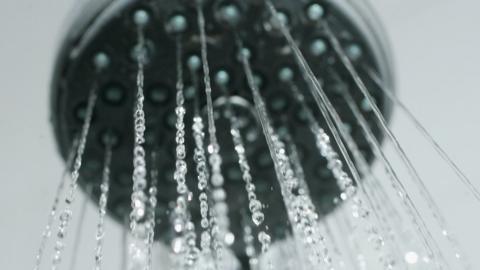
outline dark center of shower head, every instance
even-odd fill
[[[175,165],[175,115],[176,75],[175,41],[180,37],[184,50],[186,117],[187,159],[188,165],[187,184],[197,197],[195,169],[193,158],[192,118],[197,99],[203,112],[205,105],[203,74],[201,68],[199,35],[194,1],[143,0],[139,1],[92,1],[78,17],[68,32],[58,58],[52,88],[52,118],[58,144],[63,157],[67,157],[72,142],[81,129],[89,92],[93,87],[97,87],[99,96],[95,109],[81,173],[80,185],[84,188],[91,184],[95,186],[91,195],[97,201],[100,194],[102,160],[106,140],[115,143],[111,169],[112,177],[108,212],[123,223],[131,211],[133,132],[133,110],[136,92],[137,57],[144,52],[145,62],[145,110],[147,123],[146,142],[147,152],[155,151],[158,157],[155,163],[148,159],[148,168],[158,168],[157,238],[168,239],[172,236],[168,215],[177,195],[173,176]],[[242,253],[241,235],[249,214],[245,187],[233,146],[224,99],[230,99],[239,118],[242,135],[246,141],[246,151],[259,197],[265,205],[265,221],[275,240],[288,234],[289,226],[272,162],[267,145],[256,118],[251,95],[238,54],[233,33],[237,32],[244,42],[252,63],[255,79],[266,102],[275,127],[280,135],[289,132],[298,149],[313,201],[322,215],[334,210],[334,199],[340,194],[336,182],[317,150],[314,139],[306,122],[304,111],[293,96],[288,81],[296,83],[307,98],[307,102],[322,126],[326,127],[320,113],[308,94],[308,88],[280,31],[262,1],[218,1],[206,0],[202,2],[205,15],[208,49],[218,134],[223,160],[222,168],[230,213],[230,229],[237,237],[234,246],[236,253]],[[328,22],[357,66],[371,68],[386,78],[390,76],[381,45],[368,27],[361,26],[351,11],[333,1],[273,0],[279,12],[280,18],[290,29],[312,68],[366,157],[371,160],[372,153],[341,96],[341,91],[350,90],[357,102],[362,105],[363,100],[330,46],[322,26],[323,20]],[[379,107],[387,113],[387,105],[380,91],[372,83],[369,87]],[[194,222],[198,225],[200,218],[198,200],[193,199],[190,210]],[[144,28],[146,52],[138,44],[138,25]],[[368,106],[363,106],[366,119],[374,123]],[[219,89],[219,85],[226,85],[228,97]],[[372,125],[377,137],[381,137],[380,132]]]

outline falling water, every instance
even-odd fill
[[[393,205],[380,184],[378,179],[374,176],[366,160],[351,135],[347,132],[345,135],[345,140],[348,148],[351,153],[360,173],[363,175],[363,179],[362,183],[365,187],[365,191],[369,193],[369,197],[372,198],[372,208],[378,213],[386,235],[392,244],[398,257],[401,253],[401,249],[399,246],[401,242],[398,240],[403,239],[401,233],[405,231],[402,227],[402,218]]]
[[[306,114],[307,126],[314,136],[316,151],[325,161],[340,191],[340,196],[332,201],[338,206],[334,227],[324,216],[322,222],[310,194],[308,183],[311,171],[304,170],[299,150],[290,134],[292,121],[284,115],[278,118],[283,121],[283,126],[276,130],[256,81],[250,61],[251,51],[244,46],[240,28],[230,27],[253,101],[255,111],[267,144],[292,232],[285,241],[277,240],[273,245],[264,205],[257,192],[246,150],[241,123],[233,108],[227,91],[228,72],[218,73],[227,81],[215,81],[226,97],[226,115],[230,123],[230,133],[248,201],[242,221],[244,250],[251,270],[283,268],[276,260],[289,256],[288,266],[303,269],[353,269],[364,270],[371,269],[364,243],[375,253],[374,264],[381,265],[382,269],[410,269],[402,258],[404,245],[413,243],[408,249],[427,253],[427,259],[434,260],[436,269],[451,269],[439,245],[397,174],[382,150],[380,143],[349,92],[342,92],[348,106],[375,156],[384,167],[393,189],[400,198],[402,206],[397,210],[380,181],[374,175],[366,158],[310,67],[287,26],[288,16],[276,10],[271,0],[265,0],[271,15],[271,31],[280,30],[288,45],[283,52],[292,54],[334,140],[319,123],[293,79],[294,71],[288,67],[289,79],[280,77],[280,81],[289,87],[295,100]],[[186,29],[187,19],[181,15],[174,15],[166,27],[168,34],[174,33],[176,38],[175,155],[175,170],[173,174],[177,192],[170,214],[173,231],[171,246],[174,260],[173,269],[194,269],[211,270],[230,269],[237,262],[231,258],[228,247],[236,241],[240,242],[230,230],[229,210],[222,172],[222,160],[215,122],[207,43],[207,27],[203,8],[204,1],[195,0],[201,57],[193,56],[187,60],[195,96],[193,119],[188,118],[184,81],[182,32]],[[159,171],[160,151],[152,150],[148,169],[146,159],[146,117],[144,107],[144,73],[150,45],[145,36],[150,14],[140,8],[133,15],[138,37],[135,53],[137,68],[136,93],[134,107],[133,182],[131,198],[131,212],[128,218],[130,238],[124,233],[123,270],[148,270],[152,268],[152,254],[155,236]],[[317,11],[306,10],[307,16],[311,23],[321,23],[336,54],[372,108],[381,127],[390,138],[426,202],[443,236],[447,239],[464,269],[469,269],[467,261],[460,255],[457,240],[448,232],[446,222],[432,196],[386,123],[379,109],[336,36],[316,12],[325,12],[320,4],[313,4]],[[70,190],[65,196],[66,207],[61,213],[51,270],[57,270],[61,262],[67,231],[73,216],[71,208],[75,198],[82,161],[97,96],[95,84],[90,93],[81,134],[69,156],[67,167],[71,172]],[[94,269],[101,270],[103,263],[105,223],[110,186],[110,170],[112,165],[113,141],[108,141],[105,146],[103,174],[100,190]],[[420,131],[480,202],[480,193],[407,108],[386,89],[375,75],[369,74],[385,94],[404,110]],[[193,158],[197,183],[201,235],[197,235],[195,215],[190,212],[193,195],[188,186],[186,123],[192,120]],[[62,176],[37,255],[34,270],[38,270],[57,210],[65,183]],[[209,142],[205,145],[204,120],[200,111],[198,74],[201,67],[203,72]],[[231,27],[243,10],[236,10],[234,5],[220,6],[221,16],[229,16]],[[413,240],[398,241],[409,236],[411,228],[402,228],[404,210],[416,232]],[[98,69],[105,68],[104,59],[95,59]],[[70,270],[75,268],[76,245]]]
[[[254,244],[254,238],[252,234],[252,230],[251,226],[245,224],[243,233],[244,237],[245,249],[245,253],[248,258],[249,265],[251,270],[257,270],[258,265],[258,261],[257,254]]]
[[[198,182],[197,186],[200,193],[199,197],[201,220],[201,226],[203,230],[201,237],[201,245],[202,253],[204,257],[211,257],[211,241],[209,216],[209,207],[207,191],[208,187],[208,171],[205,154],[204,143],[203,145],[204,137],[204,133],[203,131],[204,127],[203,122],[201,117],[197,114],[194,118],[193,130],[193,134],[195,142],[194,159],[196,166],[197,178]]]
[[[179,37],[176,42],[177,46],[177,86],[176,101],[177,105],[175,109],[175,113],[177,118],[176,123],[176,136],[175,138],[177,146],[176,147],[176,169],[174,174],[174,178],[177,184],[177,191],[180,196],[188,196],[189,191],[186,183],[187,165],[185,159],[186,155],[185,138],[185,126],[184,119],[186,112],[184,104],[185,100],[183,91],[184,91],[183,75],[182,58],[182,52],[181,40]]]
[[[396,208],[391,201],[380,182],[380,180],[375,176],[373,174],[370,168],[363,167],[359,169],[364,176],[364,181],[367,187],[367,189],[371,190],[376,205],[374,206],[377,210],[381,214],[385,224],[387,224],[390,238],[393,241],[398,241],[401,239],[406,239],[405,236],[407,229],[403,227],[403,220],[400,215]],[[354,147],[348,146],[350,151],[353,153],[356,152],[360,155],[353,154],[355,161],[359,167],[363,166],[368,164],[365,158],[361,155],[360,151],[357,146],[355,151]]]
[[[289,130],[288,129],[284,137],[287,144],[290,155],[289,156],[295,171],[300,183],[299,183],[301,188],[299,192],[302,193],[302,192],[309,195],[309,191],[305,177],[305,175],[296,144],[291,137]],[[339,259],[337,263],[340,268],[345,269],[345,260],[344,255],[340,252],[338,243],[328,225],[327,221],[324,220],[316,226],[324,229],[324,234],[329,236],[330,240],[327,244],[330,244],[329,248],[335,256],[335,257]],[[308,110],[307,113],[308,116]]]
[[[62,253],[65,247],[65,240],[67,232],[73,213],[71,209],[72,205],[75,200],[75,197],[78,185],[79,172],[82,165],[82,160],[86,144],[95,105],[97,99],[96,86],[94,86],[90,92],[84,122],[81,133],[71,175],[71,180],[68,192],[65,199],[66,206],[59,218],[60,222],[54,249],[54,255],[52,261],[52,270],[56,270],[62,259]]]
[[[284,137],[285,142],[288,146],[289,157],[296,176],[298,177],[300,189],[299,190],[300,193],[309,194],[309,190],[305,176],[305,175],[298,151],[297,147],[296,147],[295,143],[291,137],[290,131],[287,127],[285,132]],[[286,122],[285,125],[287,125]]]
[[[200,242],[200,246],[202,255],[208,262],[212,262],[212,237],[215,245],[217,241],[216,237],[213,237],[212,224],[209,218],[209,213],[210,209],[209,204],[209,197],[208,193],[209,187],[208,178],[209,180],[209,174],[205,151],[204,142],[205,137],[203,120],[200,114],[199,87],[198,78],[196,73],[199,68],[201,60],[196,56],[191,56],[188,60],[188,66],[190,70],[190,74],[192,79],[192,83],[195,90],[195,94],[194,113],[192,129],[193,137],[195,143],[194,156],[194,161],[196,165],[197,181],[197,188],[199,192],[199,199],[201,220],[200,223],[202,230]],[[203,268],[208,269],[214,268],[210,265],[207,265]]]
[[[228,206],[226,202],[226,193],[223,187],[224,179],[221,170],[222,158],[220,155],[220,146],[217,139],[214,118],[211,83],[207,51],[207,39],[205,27],[205,21],[201,1],[197,1],[197,13],[201,44],[201,49],[202,65],[204,76],[205,91],[206,95],[208,120],[209,142],[208,148],[210,167],[211,165],[211,183],[213,187],[212,193],[213,199],[215,203],[213,207],[210,211],[214,215],[215,225],[211,223],[213,235],[215,239],[214,250],[216,254],[217,260],[222,261],[222,252],[225,238],[228,234],[229,227]],[[216,230],[216,226],[218,226],[218,230]]]
[[[67,269],[74,270],[75,270],[78,257],[78,251],[80,247],[82,238],[82,234],[84,226],[85,217],[87,208],[88,200],[87,196],[84,196],[81,205],[79,212],[78,220],[76,226],[75,238],[73,240],[73,244],[72,253],[73,255],[70,261],[70,267]],[[87,192],[91,192],[92,190],[92,186],[88,186],[87,188]]]
[[[325,228],[326,234],[330,236],[333,248],[333,253],[338,257],[343,259],[339,262],[340,268],[345,269],[349,269],[350,267],[354,267],[354,260],[350,251],[350,250],[346,249],[342,250],[342,243],[336,238],[331,226],[328,220],[325,220],[321,223],[323,224]]]
[[[120,251],[121,257],[121,270],[127,270],[128,262],[128,256],[129,254],[128,249],[128,245],[129,239],[128,238],[130,230],[126,229],[128,228],[128,219],[125,219],[123,226],[121,227],[122,231]]]
[[[380,144],[369,127],[367,121],[360,112],[358,107],[354,102],[350,94],[346,90],[343,94],[347,103],[361,127],[368,142],[374,151],[376,157],[381,161],[391,180],[392,185],[400,198],[411,218],[412,222],[415,226],[424,243],[426,250],[433,255],[438,256],[443,261],[442,255],[427,227],[425,222],[406,190],[402,183],[399,179],[395,171],[380,147]],[[349,142],[354,145],[354,141],[350,139]],[[434,247],[437,250],[433,250]],[[440,266],[445,267],[446,265]]]
[[[403,111],[425,138],[434,148],[441,157],[452,169],[467,188],[473,195],[480,202],[480,191],[475,187],[471,181],[458,166],[449,156],[423,125],[400,99],[393,94],[382,82],[380,79],[372,70],[368,69],[367,72],[370,77],[379,87],[385,95],[399,107]]]
[[[398,212],[383,188],[378,178],[373,173],[366,159],[356,143],[348,132],[346,134],[346,144],[351,153],[358,168],[364,179],[363,183],[366,185],[366,190],[369,190],[374,203],[373,207],[379,212],[384,224],[388,225],[387,231],[389,231],[392,241],[396,241],[396,238],[402,238],[394,233],[397,232],[401,232],[404,230],[399,228],[402,224],[402,219],[399,212]],[[393,227],[397,227],[394,230]]]
[[[137,75],[137,91],[134,115],[134,141],[133,164],[134,169],[133,174],[132,210],[130,216],[130,227],[132,239],[129,248],[129,255],[130,259],[129,270],[143,270],[149,268],[148,261],[148,224],[141,221],[144,219],[146,212],[147,196],[145,190],[147,183],[146,176],[147,172],[144,147],[145,139],[145,132],[146,126],[145,122],[144,101],[144,66],[146,59],[145,39],[143,29],[148,21],[149,16],[144,10],[140,10],[135,13],[134,17],[138,27],[138,42],[140,50],[139,55],[137,55],[138,72]]]
[[[302,70],[308,75],[312,85],[316,91],[313,92],[315,98],[318,93],[323,103],[327,100],[326,96],[322,93],[323,91],[317,80],[315,78],[312,72],[294,41],[285,25],[281,23],[279,23],[282,32],[286,38],[292,49]],[[342,60],[352,74],[356,74],[355,70],[344,53],[340,54],[343,50],[338,41],[331,31],[327,33],[337,53],[341,56]],[[445,224],[444,220],[433,201],[424,187],[424,185],[420,186],[420,187],[426,197],[427,202],[429,202],[430,207],[433,211],[435,218],[442,228],[445,228]],[[455,239],[449,235],[447,230],[443,229],[442,233],[450,242],[456,251],[458,249],[458,245]],[[404,154],[402,154],[410,170],[410,172],[415,174],[417,173]],[[382,126],[387,129],[386,123],[381,116],[378,106],[375,111],[377,115],[382,121]],[[326,102],[327,107],[330,113],[334,112],[336,115],[334,108]],[[270,9],[275,17],[276,11],[271,3],[269,3]],[[362,92],[367,96],[369,94],[365,87],[362,87]],[[362,83],[358,76],[354,76],[357,82],[357,84]],[[339,119],[334,115],[332,115],[336,123],[340,123]],[[342,149],[342,143],[337,139],[338,146]],[[399,152],[404,152],[396,142]],[[461,257],[457,251],[456,258]],[[373,98],[370,97],[369,101],[373,102]],[[423,184],[420,180],[416,183]],[[390,132],[393,141],[395,139]],[[422,179],[416,177],[417,181]],[[342,128],[338,128],[342,131]],[[327,123],[329,122],[327,118]]]
[[[96,238],[95,259],[95,270],[102,270],[103,252],[103,242],[105,234],[105,230],[104,221],[107,209],[108,197],[110,186],[110,169],[112,154],[112,144],[110,141],[106,143],[105,150],[104,165],[101,186],[100,184],[101,193],[99,201],[99,220],[97,226]]]
[[[347,250],[351,250],[353,254],[356,254],[354,259],[356,263],[353,264],[359,269],[362,270],[367,270],[367,263],[363,251],[360,247],[359,244],[363,239],[359,241],[357,238],[358,234],[357,233],[357,228],[350,223],[350,215],[344,212],[346,211],[341,211],[335,218],[336,224],[341,236],[347,237],[345,244],[347,245]]]
[[[217,75],[217,82],[224,93],[226,97],[227,116],[230,121],[230,134],[232,137],[235,153],[236,151],[239,166],[242,174],[242,178],[245,183],[245,189],[247,193],[248,202],[248,206],[253,224],[258,228],[263,224],[265,217],[263,210],[263,203],[258,198],[256,192],[256,187],[251,174],[251,168],[248,162],[247,157],[245,152],[246,150],[241,132],[240,131],[240,120],[234,111],[228,95],[228,91],[225,87],[229,80],[228,75],[225,71],[220,71]],[[261,254],[267,254],[271,240],[271,236],[268,234],[266,226],[264,224],[258,233],[257,238],[261,245]]]
[[[388,126],[386,121],[376,103],[373,97],[372,97],[363,81],[360,77],[353,64],[348,57],[336,36],[335,36],[326,22],[325,21],[324,28],[327,36],[329,40],[340,60],[350,74],[357,86],[368,102],[373,111],[380,126],[392,142],[397,153],[401,158],[406,166],[412,178],[419,189],[420,193],[427,203],[432,215],[440,227],[442,235],[448,240],[454,251],[455,258],[461,261],[464,269],[470,269],[469,262],[460,254],[458,241],[448,229],[447,223],[433,197],[428,190],[422,179],[403,149],[396,137]]]
[[[151,162],[152,166],[150,175],[151,179],[149,191],[149,198],[148,200],[149,204],[148,229],[148,265],[152,265],[152,255],[155,236],[154,237],[156,222],[156,215],[157,197],[158,173],[158,169],[156,165],[157,163],[157,155],[156,151],[152,151],[151,156]]]
[[[333,148],[329,137],[323,129],[319,126],[314,117],[312,112],[307,107],[303,96],[295,85],[291,84],[291,88],[297,100],[301,105],[307,116],[311,130],[315,136],[317,147],[320,153],[328,162],[328,167],[333,173],[342,192],[340,198],[343,200],[351,199],[353,216],[359,217],[366,222],[366,227],[367,237],[373,245],[374,250],[380,252],[380,261],[382,261],[387,269],[393,268],[395,261],[385,249],[385,240],[377,225],[381,220],[377,212],[371,210],[372,201],[365,191],[359,176],[337,132],[337,130],[331,122],[329,112],[334,117],[338,129],[343,135],[344,131],[344,127],[340,125],[341,121],[335,110],[324,93],[321,92],[321,88],[314,84],[316,88],[320,90],[318,96],[314,95],[315,99],[323,114],[331,131],[334,136],[352,174],[361,191],[366,198],[369,206],[366,205],[357,193],[357,188],[352,180],[344,170],[342,162],[339,158],[339,155]],[[308,79],[316,81],[315,77],[307,76],[305,72],[304,76]],[[371,221],[370,214],[372,211],[374,215],[375,223]],[[302,58],[304,56],[296,54],[297,58]],[[324,103],[327,104],[328,112],[326,110]]]
[[[262,212],[263,205],[257,197],[255,192],[256,188],[253,182],[252,176],[250,172],[250,167],[247,158],[245,154],[245,148],[242,136],[239,129],[239,120],[235,115],[231,115],[230,119],[231,121],[231,133],[233,140],[236,153],[237,153],[238,161],[242,173],[242,177],[245,183],[245,187],[247,195],[249,202],[249,209],[251,213],[251,218],[253,222],[256,226],[260,226],[263,222],[265,218],[263,211]],[[233,114],[233,110],[231,113]]]
[[[300,158],[297,147],[291,136],[289,128],[287,128],[284,135],[285,141],[288,146],[289,157],[296,176],[297,176],[299,183],[299,194],[303,194],[306,196],[311,196],[309,190]],[[339,268],[344,268],[343,255],[339,251],[336,242],[332,233],[327,230],[321,232],[329,236],[329,240],[326,244],[338,260],[337,265],[338,263]],[[322,229],[325,222],[317,222],[316,226],[318,229]],[[286,125],[288,123],[283,123]]]
[[[256,188],[254,183],[250,172],[250,168],[245,152],[245,148],[242,136],[239,129],[239,122],[238,118],[234,114],[232,110],[231,112],[232,114],[230,118],[231,122],[231,134],[233,139],[235,150],[237,154],[238,158],[238,162],[242,173],[242,177],[245,183],[245,187],[249,203],[249,208],[251,215],[251,219],[255,226],[260,227],[264,221],[265,217],[263,211],[263,205],[257,197],[255,192]],[[257,238],[261,245],[261,253],[266,254],[270,247],[271,242],[271,238],[264,225],[262,229],[258,234]]]
[[[298,180],[295,176],[286,153],[284,145],[279,139],[272,127],[265,104],[257,88],[248,58],[249,53],[243,46],[242,42],[238,36],[236,36],[237,47],[240,49],[240,58],[243,65],[249,86],[252,93],[255,106],[270,153],[272,158],[286,208],[296,239],[302,239],[304,244],[309,247],[313,254],[310,258],[320,263],[324,263],[329,269],[332,269],[332,259],[330,256],[329,251],[325,244],[325,238],[319,234],[315,225],[318,219],[318,215],[315,210],[313,204],[308,196],[302,195],[295,195],[295,191],[298,187]]]
[[[185,125],[184,118],[186,111],[184,104],[185,100],[183,91],[184,91],[183,75],[182,54],[183,54],[180,36],[177,40],[177,89],[176,100],[177,106],[175,110],[177,119],[176,126],[176,163],[175,167],[174,178],[177,184],[177,194],[178,192],[177,202],[174,211],[174,218],[173,222],[176,235],[178,236],[173,241],[178,244],[178,248],[173,250],[175,253],[182,254],[183,258],[180,257],[185,266],[193,266],[197,259],[199,251],[196,246],[196,236],[194,223],[190,220],[189,205],[192,195],[186,184],[187,164],[185,160],[186,156],[185,137]]]
[[[62,175],[59,183],[57,187],[53,203],[50,209],[48,218],[47,223],[43,232],[42,231],[42,236],[37,254],[35,258],[35,263],[34,270],[39,270],[43,256],[43,255],[47,242],[51,235],[52,226],[54,221],[65,186],[68,174],[72,167],[78,145],[78,139],[75,139],[72,144],[67,160],[65,169]]]

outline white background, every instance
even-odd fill
[[[40,237],[63,165],[55,149],[49,118],[49,85],[54,56],[60,36],[60,31],[74,1],[60,0],[0,0],[0,221],[0,269],[31,269]],[[475,0],[374,0],[374,5],[385,24],[392,45],[396,63],[398,94],[411,108],[470,177],[476,185],[480,187],[480,173],[478,166],[480,143],[480,131],[478,119],[480,115],[479,97],[480,25],[480,2]],[[461,243],[474,263],[474,269],[480,269],[480,260],[478,256],[478,244],[480,240],[480,205],[473,203],[468,194],[458,187],[454,179],[446,176],[442,163],[433,161],[435,156],[412,152],[414,161],[418,162],[428,184],[458,235]],[[87,269],[93,266],[93,244],[96,213],[92,206],[87,215],[85,231],[78,259],[78,269]],[[118,228],[109,221],[105,252],[106,269],[118,269],[120,236]],[[414,150],[417,144],[425,144],[404,121],[399,118],[396,111],[392,126],[408,149]]]

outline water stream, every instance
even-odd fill
[[[335,35],[331,30],[328,23],[324,23],[324,28],[327,36],[332,46],[338,57],[349,73],[355,82],[358,88],[367,100],[375,115],[378,123],[381,128],[386,134],[393,144],[394,148],[408,170],[421,195],[426,202],[431,212],[433,217],[439,225],[441,234],[450,244],[454,252],[454,257],[462,263],[464,269],[470,269],[470,266],[467,260],[461,255],[459,245],[456,238],[448,228],[447,223],[433,197],[429,191],[414,165],[406,154],[403,148],[396,137],[388,126],[387,122],[383,116],[374,99],[368,90],[353,64],[345,52],[337,37]]]
[[[318,221],[318,215],[309,196],[303,195],[296,195],[299,184],[298,180],[295,176],[285,149],[285,145],[280,140],[273,128],[271,124],[265,104],[258,90],[248,58],[249,53],[242,43],[240,38],[236,35],[236,40],[240,53],[240,59],[243,65],[249,86],[252,93],[257,115],[262,127],[263,132],[272,158],[284,201],[296,240],[305,245],[310,253],[309,259],[317,265],[325,265],[327,269],[332,270],[332,259],[330,253],[325,243],[325,236],[319,235],[318,228],[315,226]]]
[[[199,250],[196,246],[196,238],[195,226],[191,219],[189,207],[193,195],[189,190],[186,181],[187,170],[185,138],[185,125],[184,118],[186,113],[184,93],[183,72],[183,63],[182,58],[183,52],[181,40],[179,36],[176,43],[177,51],[176,56],[177,62],[177,81],[176,106],[175,110],[176,116],[176,159],[174,176],[177,186],[177,191],[178,195],[173,217],[174,217],[173,224],[176,235],[176,237],[172,242],[181,244],[174,245],[173,251],[179,255],[183,267],[190,267],[194,265],[198,259]]]
[[[413,123],[420,132],[425,138],[434,148],[444,161],[448,164],[465,186],[472,194],[476,200],[480,202],[480,192],[476,186],[472,182],[459,167],[450,157],[420,121],[411,111],[392,91],[387,88],[381,80],[371,69],[367,69],[367,72],[370,78],[378,85],[382,92],[402,110]]]
[[[77,261],[77,260],[79,256],[79,250],[81,245],[84,228],[85,214],[86,216],[88,201],[88,197],[84,196],[80,207],[78,219],[76,226],[76,230],[74,239],[73,240],[72,254],[73,254],[70,260],[69,267],[70,265],[69,269],[74,270],[76,269]],[[92,189],[90,185],[87,190],[87,192],[91,192]]]
[[[157,165],[158,159],[158,154],[156,150],[151,151],[151,156],[150,165],[151,163],[150,177],[151,181],[150,182],[148,204],[149,202],[148,221],[148,248],[147,261],[148,265],[152,266],[154,241],[155,241],[155,228],[157,224],[156,217],[157,196],[158,190],[157,188],[158,184],[158,169]]]
[[[421,214],[410,197],[403,184],[400,180],[395,171],[383,152],[378,141],[373,134],[372,130],[369,128],[368,123],[361,113],[358,107],[353,100],[350,94],[346,90],[343,94],[346,101],[362,129],[366,138],[373,150],[375,155],[382,163],[389,176],[392,185],[405,207],[411,218],[412,222],[415,226],[419,235],[422,239],[424,246],[429,254],[439,258],[440,261],[444,261],[440,250],[429,230]],[[353,144],[354,144],[353,140],[349,140]],[[441,267],[446,267],[446,265],[441,265]]]
[[[70,223],[73,214],[72,209],[72,205],[75,200],[78,187],[78,181],[82,164],[83,156],[85,149],[89,132],[94,109],[97,99],[97,88],[95,85],[90,92],[84,122],[79,140],[78,147],[76,150],[76,155],[74,160],[73,167],[71,174],[71,180],[68,191],[65,198],[65,203],[66,205],[59,217],[60,223],[58,229],[54,250],[51,269],[53,270],[57,270],[62,258],[62,254],[65,248],[65,240]]]
[[[96,237],[95,258],[95,270],[102,270],[103,255],[103,251],[105,231],[105,227],[104,222],[107,209],[108,198],[110,186],[110,168],[112,156],[112,144],[109,142],[107,142],[105,148],[104,166],[102,176],[102,182],[100,186],[101,192],[99,203],[99,217],[97,227]]]
[[[133,173],[133,190],[131,198],[132,202],[132,210],[130,216],[130,223],[131,237],[129,247],[129,270],[142,270],[149,269],[148,260],[148,224],[144,220],[147,210],[147,202],[148,198],[145,191],[147,184],[146,152],[144,147],[145,139],[146,122],[144,108],[144,67],[146,59],[146,47],[143,26],[138,26],[138,44],[141,49],[137,59],[138,68],[137,79],[137,90],[134,114],[134,140],[133,163],[134,170]]]
[[[52,226],[54,221],[56,217],[57,212],[67,181],[69,172],[72,168],[73,162],[77,151],[78,143],[78,139],[75,139],[73,142],[67,158],[66,165],[61,177],[55,193],[54,200],[51,207],[48,218],[47,223],[42,234],[40,243],[39,248],[35,257],[35,263],[34,270],[39,270],[48,239],[51,237],[52,232]]]
[[[205,20],[201,1],[197,1],[197,16],[200,34],[202,66],[203,71],[206,97],[208,121],[209,143],[208,147],[209,161],[211,168],[211,183],[213,188],[212,193],[214,203],[213,207],[210,211],[214,217],[215,224],[212,224],[213,238],[215,237],[214,252],[219,265],[222,265],[222,254],[224,247],[226,236],[232,236],[229,230],[228,206],[226,202],[226,193],[223,187],[224,183],[224,178],[221,171],[222,159],[220,152],[220,146],[217,139],[214,115],[214,111],[212,97],[212,93],[210,74],[210,70],[208,61],[207,44],[207,37],[205,27]],[[215,229],[218,225],[218,230]]]

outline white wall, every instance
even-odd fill
[[[51,128],[48,121],[49,83],[55,51],[62,23],[74,1],[58,0],[30,1],[26,0],[1,0],[0,5],[0,165],[0,269],[28,269],[33,266],[34,256],[60,174],[62,166],[54,145]],[[472,0],[375,0],[374,3],[388,30],[396,60],[398,81],[398,94],[426,124],[435,136],[480,188],[480,172],[477,168],[480,139],[478,94],[480,50],[479,14],[480,2]],[[463,190],[455,187],[453,178],[445,176],[445,169],[432,161],[434,155],[414,154],[414,161],[421,163],[422,172],[445,213],[452,221],[452,227],[458,232],[462,244],[473,259],[476,270],[480,268],[480,260],[477,255],[480,221],[478,208]],[[91,206],[86,222],[87,226],[78,260],[80,269],[92,267],[94,228],[96,213]],[[110,230],[106,242],[106,269],[118,269],[120,234],[114,223],[107,223]],[[393,126],[409,150],[414,148],[419,138],[397,113],[393,121]]]

